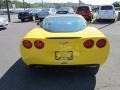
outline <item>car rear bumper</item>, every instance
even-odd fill
[[[78,14],[81,15],[87,20],[88,20],[92,19],[93,15],[94,14],[91,13],[87,14]]]
[[[74,52],[73,59],[71,60],[61,60],[63,59],[57,60],[55,59],[56,55],[55,57],[55,53],[54,51],[50,51],[49,53],[49,51],[39,52],[40,51],[36,52],[32,51],[27,52],[26,50],[22,49],[21,51],[21,55],[24,62],[28,65],[34,64],[47,65],[82,65],[97,64],[104,64],[107,59],[109,52],[109,46],[106,47],[106,48],[101,51],[97,50],[94,52],[83,52],[85,51],[81,52],[75,52],[74,50],[73,54]],[[103,53],[101,54],[98,53]]]
[[[92,16],[82,16],[87,20],[91,20],[92,18]]]
[[[100,59],[96,59],[96,60],[85,60],[83,59],[83,60],[78,59],[78,60],[68,61],[67,60],[65,61],[65,60],[64,61],[56,61],[56,60],[51,60],[52,59],[45,60],[40,58],[39,59],[34,59],[33,57],[32,59],[25,59],[25,58],[22,58],[24,62],[28,65],[34,64],[37,65],[38,64],[38,65],[48,65],[49,66],[50,65],[50,66],[54,66],[55,65],[55,66],[66,66],[67,65],[67,66],[74,66],[75,65],[75,66],[80,66],[80,65],[91,65],[91,64],[104,64],[106,60],[100,60]],[[53,61],[53,62],[49,62],[49,61]],[[50,60],[48,61],[48,60]],[[79,60],[79,62],[78,61]],[[35,60],[35,61],[34,61]],[[43,60],[44,60],[44,61]]]
[[[116,19],[116,15],[107,16],[103,15],[97,15],[96,19]]]

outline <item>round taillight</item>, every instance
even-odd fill
[[[105,39],[101,39],[96,42],[96,46],[99,48],[103,48],[106,44],[107,43]]]
[[[23,46],[28,49],[30,49],[32,47],[32,43],[28,40],[24,40],[23,42]]]
[[[44,46],[44,42],[40,41],[41,40],[36,40],[34,43],[35,47],[39,49],[43,48]]]
[[[84,43],[84,47],[87,48],[92,48],[94,45],[94,41],[90,39],[91,40],[86,40]]]

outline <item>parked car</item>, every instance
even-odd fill
[[[34,9],[30,11],[30,15],[31,14],[34,16],[40,12],[41,12],[41,9]]]
[[[8,24],[8,20],[2,17],[0,17],[0,29],[3,28],[5,28]]]
[[[98,29],[88,25],[86,21],[82,16],[78,15],[69,14],[65,14],[63,15],[55,15],[46,17],[40,25],[42,27],[39,27],[35,28],[26,34],[22,40],[20,46],[20,50],[21,56],[23,60],[28,66],[33,67],[38,65],[43,66],[51,66],[55,67],[60,66],[66,67],[73,66],[71,67],[82,66],[89,67],[93,69],[99,68],[99,65],[105,63],[109,53],[109,42],[103,33],[98,30]]]
[[[96,20],[99,21],[99,20],[103,20],[107,19],[108,20],[112,20],[114,22],[115,21],[117,17],[114,6],[112,5],[102,5],[104,6],[100,6],[98,11],[97,14]]]
[[[18,13],[18,19],[22,19],[20,20],[23,21],[28,20],[33,21],[33,16],[30,12],[32,11],[30,10],[25,10],[25,11]]]
[[[81,6],[77,8],[76,13],[77,14],[82,15],[86,20],[91,21],[92,21],[93,17],[93,13],[91,7],[89,6]]]
[[[42,12],[37,13],[35,17],[36,20],[41,20],[42,21],[46,16],[51,15],[55,15],[56,13],[56,9],[54,8],[44,8],[40,11]]]
[[[71,7],[62,7],[57,10],[57,14],[74,14],[74,9]]]

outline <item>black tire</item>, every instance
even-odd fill
[[[31,64],[27,66],[31,69],[34,69],[35,67],[36,66]]]
[[[96,22],[100,22],[100,19],[96,19]]]
[[[115,21],[115,19],[110,20],[114,23]]]
[[[92,22],[92,18],[88,21]]]
[[[32,18],[31,16],[30,21],[33,21],[33,17]]]
[[[94,19],[93,14],[91,18]]]
[[[41,17],[40,19],[41,23],[43,20]]]
[[[26,19],[21,19],[21,22],[24,22],[25,20]]]

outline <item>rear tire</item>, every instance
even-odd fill
[[[31,16],[30,21],[33,21],[33,17],[32,18]]]
[[[41,23],[43,20],[41,17],[40,19]]]
[[[92,22],[92,18],[88,21]]]
[[[115,21],[115,19],[110,20],[114,23]]]
[[[100,19],[96,19],[96,22],[100,22]]]
[[[24,22],[25,20],[26,19],[21,19],[21,22]]]

